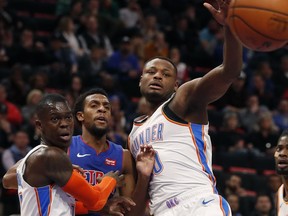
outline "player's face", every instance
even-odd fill
[[[163,102],[169,98],[176,90],[178,86],[177,80],[176,73],[172,64],[166,60],[160,59],[154,59],[147,63],[144,67],[139,86],[140,86],[140,90],[142,94],[148,101],[153,102],[153,101],[158,102]]]
[[[45,112],[37,122],[36,120],[36,124],[42,133],[42,137],[46,144],[58,147],[62,149],[66,149],[70,146],[71,138],[73,134],[74,124],[72,112],[70,108],[67,103],[58,102],[54,104],[50,104],[48,108],[46,108]]]
[[[288,176],[288,136],[283,136],[279,139],[274,156],[275,158],[276,168],[276,172],[281,175],[285,175]]]
[[[94,94],[86,97],[84,104],[84,111],[82,114],[82,123],[87,130],[91,133],[98,137],[100,137],[107,133],[110,119],[111,119],[111,107],[110,103],[108,99],[105,95],[99,94]]]

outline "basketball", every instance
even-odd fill
[[[227,17],[227,22],[232,32],[239,40],[244,46],[252,50],[262,52],[267,52],[275,50],[284,46],[288,41],[288,0],[232,0],[229,5]]]

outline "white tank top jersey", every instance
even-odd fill
[[[23,177],[25,170],[25,163],[28,157],[34,152],[41,148],[48,147],[44,145],[38,145],[28,153],[24,159],[20,163],[17,169],[18,193],[20,203],[21,211],[21,215],[26,216],[75,216],[75,201],[73,197],[63,191],[59,186],[55,185],[49,185],[41,187],[32,187],[25,181]]]
[[[288,202],[285,202],[284,199],[284,185],[282,184],[278,190],[277,195],[277,216],[288,216]]]
[[[216,187],[216,181],[212,171],[212,147],[210,137],[208,134],[208,124],[204,125],[189,123],[183,121],[164,106],[168,102],[165,102],[148,118],[135,121],[128,140],[130,151],[135,159],[139,151],[139,146],[145,144],[151,144],[156,152],[155,164],[149,187],[150,203],[151,214],[163,211],[179,204],[179,200],[183,200],[183,198],[193,196],[214,194],[218,194]]]

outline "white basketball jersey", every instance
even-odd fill
[[[215,178],[212,171],[212,150],[211,141],[208,132],[208,125],[203,125],[174,121],[163,112],[163,103],[153,114],[150,118],[147,118],[145,122],[135,122],[129,136],[129,149],[135,159],[139,151],[139,145],[148,144],[152,145],[156,152],[156,157],[154,169],[149,188],[151,214],[161,211],[178,205],[178,198],[194,195],[205,194],[217,194]]]
[[[284,199],[284,185],[282,184],[278,190],[277,195],[277,216],[288,216],[288,202],[285,202]]]
[[[32,187],[25,181],[23,177],[25,170],[25,163],[28,157],[34,152],[41,148],[48,147],[44,145],[40,145],[32,149],[20,163],[17,169],[18,192],[21,210],[21,215],[26,216],[75,216],[75,202],[74,198],[63,191],[59,186],[55,185],[49,185],[41,187]]]

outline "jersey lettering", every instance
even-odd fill
[[[133,149],[132,155],[137,155],[138,152],[140,148],[140,145],[146,145],[150,143],[152,140],[152,142],[160,140],[163,140],[163,134],[164,124],[162,123],[158,123],[160,124],[155,124],[152,126],[145,129],[145,131],[143,131],[132,141]]]
[[[101,177],[105,174],[104,173],[100,171],[90,170],[84,170],[84,174],[87,181],[92,185],[98,184],[97,183],[97,178]]]

